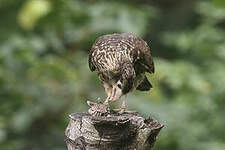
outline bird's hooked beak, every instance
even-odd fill
[[[121,87],[118,87],[118,84],[114,84],[112,89],[112,93],[110,99],[109,97],[109,101],[115,101],[119,100],[122,95],[123,95]]]

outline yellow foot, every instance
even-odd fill
[[[126,108],[120,108],[118,109],[114,109],[112,110],[120,114],[127,113],[138,113],[135,111],[126,110]]]

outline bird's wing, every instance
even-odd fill
[[[98,47],[97,44],[99,41],[101,37],[99,37],[94,43],[89,53],[89,57],[88,55],[89,59],[88,57],[89,67],[91,71],[95,71],[96,69],[96,67],[94,63],[94,56],[95,58],[97,54],[94,52],[98,51]]]
[[[153,59],[151,55],[150,49],[146,42],[143,40],[139,38],[137,38],[135,46],[136,44],[135,52],[134,56],[136,60],[136,63],[138,63],[138,66],[143,67],[144,67],[145,71],[150,73],[154,73],[155,72]]]
[[[95,65],[93,63],[93,57],[95,56],[92,55],[94,50],[93,51],[93,47],[89,53],[88,64],[89,62],[89,67],[91,71],[95,71],[96,69]]]

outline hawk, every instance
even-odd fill
[[[91,71],[96,71],[100,80],[104,87],[107,95],[107,98],[104,104],[108,104],[111,101],[115,101],[119,100],[121,96],[125,95],[134,90],[147,91],[151,89],[152,87],[151,83],[148,80],[145,74],[147,72],[153,74],[154,72],[154,64],[153,59],[151,55],[150,49],[146,42],[142,39],[133,34],[129,33],[115,34],[104,35],[99,37],[95,42],[92,47],[89,53],[89,67]],[[120,111],[124,112],[126,108],[125,99],[124,99],[121,106]]]

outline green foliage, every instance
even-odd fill
[[[162,0],[156,1],[129,1],[61,0],[15,0],[1,0],[0,5],[0,16],[1,20],[0,29],[0,149],[8,150],[15,149],[22,150],[26,149],[39,150],[56,150],[65,149],[64,132],[68,122],[68,114],[87,110],[86,100],[95,100],[99,97],[105,98],[104,90],[99,82],[96,74],[89,71],[87,61],[88,52],[95,39],[102,34],[117,32],[132,32],[144,38],[150,45],[155,61],[156,71],[154,75],[147,75],[155,87],[149,92],[134,92],[128,96],[128,108],[137,110],[144,115],[155,117],[164,123],[165,127],[162,131],[154,149],[166,150],[170,149],[175,150],[221,150],[225,149],[225,122],[224,118],[225,110],[225,28],[225,9],[223,0],[204,1],[200,0],[194,1],[172,1],[168,3]]]

